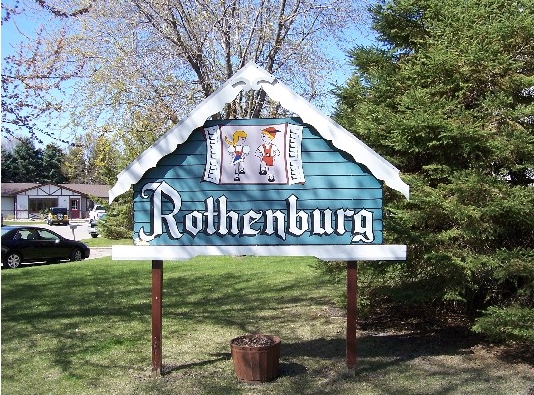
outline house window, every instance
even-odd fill
[[[42,212],[48,210],[48,208],[57,206],[58,204],[58,200],[56,199],[44,198],[30,198],[28,204],[29,202],[29,212],[33,212],[35,213]]]

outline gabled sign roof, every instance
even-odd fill
[[[127,191],[131,186],[139,181],[147,170],[155,166],[160,159],[174,151],[178,145],[183,144],[194,130],[204,125],[207,118],[223,109],[225,105],[233,100],[240,92],[263,89],[272,100],[277,101],[286,109],[298,115],[304,122],[313,126],[323,138],[331,142],[336,148],[347,153],[353,157],[355,162],[365,165],[376,178],[385,182],[385,184],[409,198],[409,186],[400,178],[398,169],[379,155],[351,133],[329,118],[290,88],[253,62],[249,62],[223,85],[198,105],[192,112],[173,127],[133,161],[119,174],[117,182],[109,192],[109,200],[113,201],[116,197]]]

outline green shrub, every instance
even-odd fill
[[[133,228],[132,194],[131,191],[118,197],[116,201],[112,202],[109,206],[105,217],[99,221],[98,226],[99,231],[104,237],[115,240],[127,238],[132,238]]]
[[[527,343],[534,346],[534,309],[516,306],[504,307],[506,308],[491,307],[486,310],[481,317],[477,319],[473,329],[475,332],[483,334],[491,340],[500,342],[505,341],[515,341]]]

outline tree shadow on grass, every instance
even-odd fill
[[[231,353],[214,353],[210,354],[209,358],[202,361],[177,365],[179,364],[165,364],[163,365],[161,374],[164,376],[173,373],[199,367],[205,367],[223,361],[227,361],[231,360]],[[280,361],[279,366],[279,372],[278,377],[287,376],[296,376],[308,372],[305,366],[301,364],[293,362],[284,362]]]
[[[438,331],[420,332],[416,331],[396,332],[360,331],[358,335],[356,375],[351,375],[345,366],[345,338],[320,338],[282,343],[278,376],[275,381],[254,388],[254,393],[268,393],[281,388],[287,393],[300,393],[310,395],[332,395],[349,391],[367,391],[374,388],[378,393],[413,394],[432,393],[442,395],[465,393],[477,393],[493,390],[497,393],[509,393],[510,387],[506,380],[510,381],[512,369],[504,374],[500,369],[504,365],[489,363],[478,359],[477,355],[471,355],[479,342],[476,336],[470,336],[462,330],[448,328]],[[194,380],[199,373],[191,372],[191,369],[199,368],[203,371],[212,371],[219,379],[195,381],[196,385],[202,385],[208,393],[224,393],[227,388],[235,392],[237,383],[230,371],[222,372],[220,368],[210,368],[218,363],[231,360],[231,354],[227,352],[209,354],[206,358],[196,362],[164,366],[162,373],[172,382],[186,378]],[[524,371],[516,388],[530,395],[534,388],[527,381]]]
[[[279,372],[278,377],[290,377],[299,376],[307,373],[307,368],[302,364],[294,362],[280,362],[279,365]]]
[[[463,331],[455,331],[448,328],[438,332],[426,333],[417,332],[397,333],[384,333],[362,332],[358,334],[356,350],[358,373],[363,373],[367,371],[372,371],[419,358],[446,355],[450,356],[472,354],[471,348],[479,342],[475,336],[466,335]],[[336,360],[342,359],[344,362],[346,355],[346,342],[345,338],[333,339],[320,338],[299,342],[282,344],[281,357],[289,360],[303,358],[329,359]]]
[[[205,367],[222,361],[231,360],[231,353],[213,353],[209,354],[210,358],[205,360],[196,362],[183,364],[179,365],[175,364],[163,364],[162,369],[161,375],[167,375],[177,371],[184,370],[192,368],[201,367]]]

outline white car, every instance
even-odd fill
[[[99,205],[95,205],[91,211],[90,210],[89,214],[88,233],[94,238],[98,237],[98,234],[97,221],[106,215],[106,211],[103,206]]]
[[[89,218],[90,222],[92,220],[96,222],[99,219],[104,215],[106,214],[106,212],[105,208],[101,205],[98,205],[98,204],[94,206],[89,213]]]

